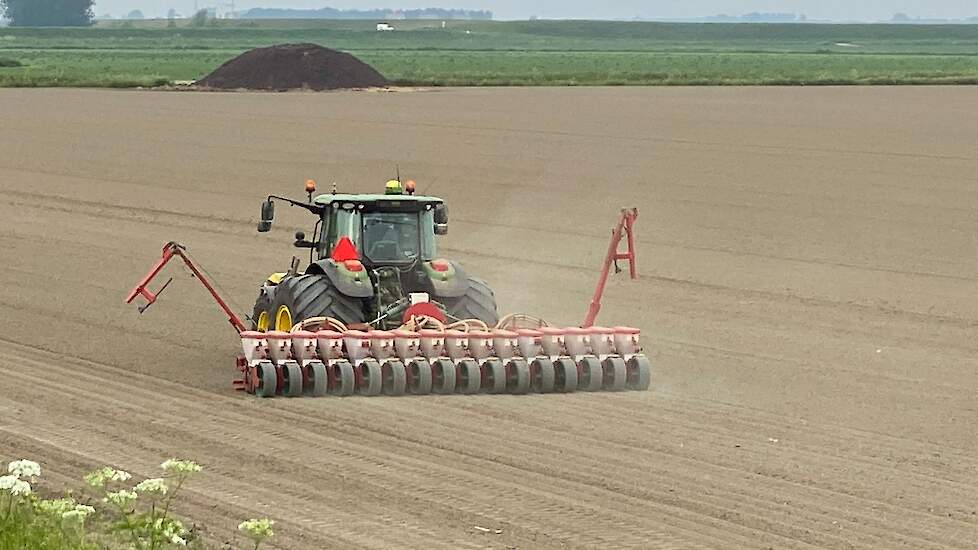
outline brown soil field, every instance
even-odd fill
[[[220,545],[247,516],[277,519],[275,548],[782,548],[974,549],[978,543],[978,280],[978,114],[975,88],[458,89],[409,93],[247,94],[63,90],[0,90],[0,460],[24,457],[41,461],[49,487],[74,486],[84,472],[106,463],[149,477],[171,455],[196,459],[205,469],[189,486],[178,512],[198,522],[206,539]],[[292,231],[312,229],[305,212],[281,207],[272,234],[256,234],[259,203],[267,193],[300,195],[306,177],[343,190],[377,191],[396,165],[422,189],[447,199],[454,219],[440,250],[493,283],[503,312],[526,311],[565,325],[581,322],[619,206],[637,206],[638,282],[616,276],[607,291],[600,322],[640,326],[654,362],[651,392],[519,396],[445,396],[390,398],[257,399],[231,390],[235,335],[200,286],[175,267],[171,288],[142,316],[122,300],[169,239],[185,242],[241,313],[249,311],[261,279],[289,265]]]

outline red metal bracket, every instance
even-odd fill
[[[235,367],[241,374],[239,379],[233,379],[233,388],[237,391],[244,391],[251,394],[255,393],[256,383],[256,379],[255,367],[250,367],[244,356],[238,355],[235,358]]]
[[[638,208],[622,208],[621,217],[613,231],[610,243],[598,282],[582,327],[592,327],[601,307],[601,299],[612,264],[616,264],[617,260],[627,260],[629,264],[629,270],[630,278],[634,280],[637,276],[633,231],[633,227],[638,215]],[[619,246],[623,236],[626,240],[627,252],[619,252]]]
[[[183,245],[171,241],[163,247],[161,256],[146,275],[139,282],[126,298],[125,303],[132,303],[135,298],[141,296],[147,301],[138,308],[139,312],[143,312],[158,299],[159,295],[165,290],[172,280],[171,277],[158,291],[154,293],[146,289],[148,285],[174,256],[179,256],[195,276],[207,290],[228,317],[229,322],[238,333],[245,331],[246,327],[238,316],[233,312],[207,279],[200,271],[186,253],[186,249]]]

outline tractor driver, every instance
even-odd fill
[[[397,213],[371,213],[364,216],[366,248],[369,259],[376,263],[391,262],[400,262],[417,256],[418,229],[416,215]]]

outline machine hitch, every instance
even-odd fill
[[[582,327],[587,328],[592,326],[601,308],[601,300],[610,270],[613,264],[616,274],[622,271],[618,266],[618,260],[627,260],[629,265],[629,275],[632,280],[637,279],[637,272],[633,233],[633,227],[638,215],[638,208],[621,208],[621,218],[612,232],[612,236],[600,275]],[[626,240],[627,252],[619,252],[619,245],[623,238]]]
[[[153,304],[172,281],[172,277],[163,284],[161,288],[154,293],[146,288],[151,282],[174,256],[179,256],[191,271],[193,277],[199,280],[224,312],[233,328],[239,333],[244,332],[246,328],[242,321],[228,306],[205,276],[201,272],[186,252],[186,247],[178,243],[171,241],[163,247],[161,256],[149,271],[129,294],[125,300],[127,304],[131,303],[138,297],[145,299],[146,303],[139,306],[137,311],[141,314]]]

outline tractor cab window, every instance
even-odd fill
[[[396,263],[407,263],[415,261],[418,257],[420,252],[420,238],[419,217],[418,213],[388,212],[363,213],[363,240],[361,250],[369,261],[375,264]]]
[[[329,258],[333,248],[341,237],[348,237],[359,250],[360,230],[360,214],[354,210],[334,209],[329,209],[324,212],[322,221],[323,229],[322,233],[323,237],[321,248],[322,252],[321,258]]]

